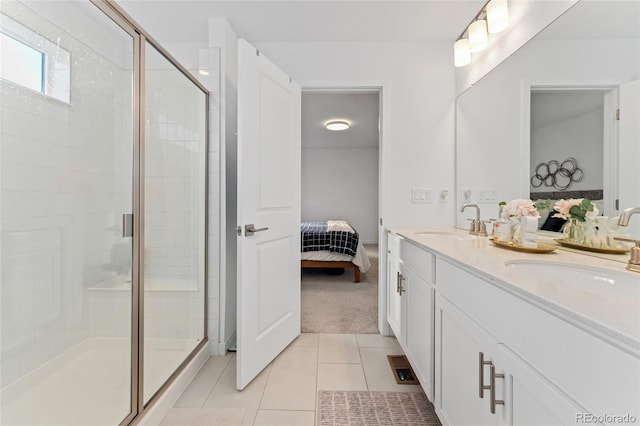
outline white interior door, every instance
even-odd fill
[[[619,204],[620,210],[640,205],[640,161],[640,122],[638,118],[640,114],[640,79],[620,85],[620,92],[619,150]],[[640,234],[640,220],[631,220],[629,231],[632,237],[637,238]]]
[[[242,389],[288,345],[300,332],[300,248],[301,162],[301,87],[247,42],[240,39],[238,47],[238,225],[242,228],[238,239],[238,272],[237,388]],[[253,225],[258,232],[247,232],[248,225]]]

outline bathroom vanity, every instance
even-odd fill
[[[545,254],[520,253],[494,246],[487,237],[477,237],[458,230],[423,230],[391,227],[387,233],[387,315],[389,323],[443,424],[450,425],[478,424],[542,425],[592,423],[599,424],[632,423],[640,421],[640,274],[624,271],[624,263],[559,250]]]

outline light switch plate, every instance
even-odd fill
[[[432,189],[428,188],[412,188],[411,199],[412,203],[433,203],[433,193]]]

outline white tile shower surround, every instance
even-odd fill
[[[89,338],[64,352],[30,373],[24,376],[1,391],[2,409],[0,413],[0,425],[38,425],[53,424],[70,426],[113,425],[119,424],[129,411],[130,363],[129,340],[112,338]],[[145,354],[150,361],[145,366],[145,376],[148,388],[156,390],[198,343],[194,341],[176,341],[146,340]],[[145,400],[150,396],[145,394]]]
[[[252,382],[242,391],[235,390],[236,359],[234,353],[221,357],[211,357],[162,421],[161,426],[226,425],[314,426],[315,421],[318,390],[341,390],[422,392],[421,387],[413,385],[397,385],[385,356],[403,354],[395,338],[372,334],[306,334],[301,335],[288,347]]]

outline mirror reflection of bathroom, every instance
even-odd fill
[[[547,199],[590,198],[602,212],[603,194],[604,124],[604,96],[602,90],[533,89],[531,93],[530,146],[530,195],[532,200]]]
[[[617,93],[615,88],[592,87],[588,88],[555,88],[532,88],[531,93],[530,124],[530,198],[535,201],[550,200],[551,204],[546,208],[542,208],[540,221],[547,224],[543,230],[560,231],[560,223],[547,217],[553,214],[553,203],[559,199],[587,198],[593,202],[602,217],[598,222],[612,233],[621,232],[613,221],[609,226],[608,216],[617,216],[615,204],[618,197],[617,186],[617,174],[610,172],[616,169],[615,161],[618,157],[615,128],[612,124],[615,119]]]

